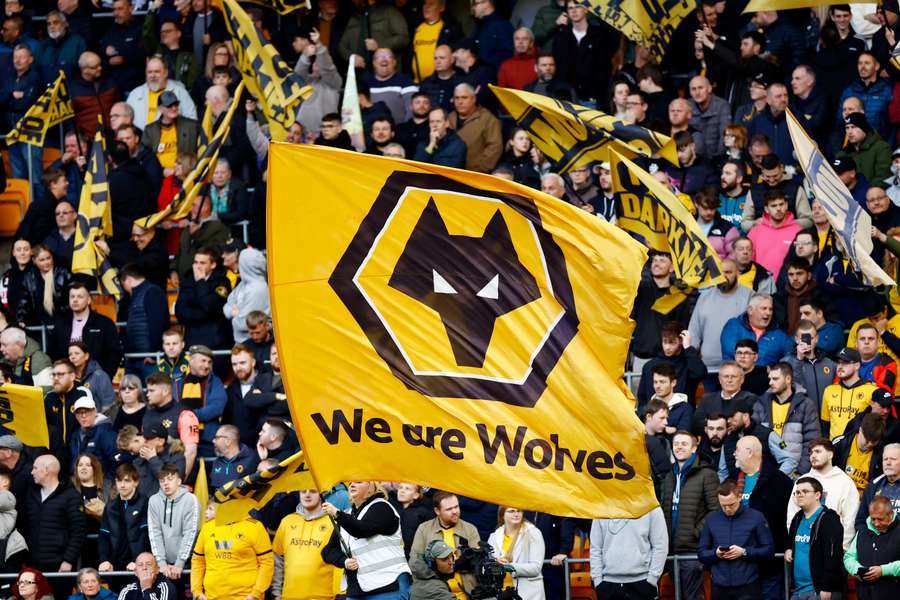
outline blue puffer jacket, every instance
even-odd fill
[[[759,579],[759,562],[774,556],[773,539],[767,523],[761,512],[742,505],[732,517],[728,517],[721,511],[712,512],[707,517],[702,530],[697,554],[700,561],[711,568],[713,584],[723,586],[743,586]],[[748,556],[735,560],[721,560],[716,555],[716,549],[721,546],[726,547],[735,545],[745,549]]]
[[[857,79],[844,90],[838,103],[838,111],[837,120],[839,124],[843,124],[842,107],[845,99],[852,96],[859,98],[863,102],[865,115],[870,125],[879,132],[883,139],[889,139],[890,130],[887,117],[888,107],[892,99],[892,91],[890,82],[886,79],[879,77],[872,84],[868,85]]]
[[[759,347],[757,364],[761,366],[768,366],[777,362],[790,353],[793,346],[793,340],[785,332],[777,328],[774,324],[770,324],[764,334],[757,341],[755,333],[749,324],[747,315],[743,314],[728,321],[723,328],[720,338],[723,360],[734,360],[735,347],[738,341],[745,339],[756,340]]]

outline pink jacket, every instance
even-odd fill
[[[740,233],[737,227],[726,221],[717,213],[715,218],[707,235],[707,239],[712,247],[716,252],[721,260],[730,259],[734,259],[734,252],[732,246],[733,242],[740,237]]]
[[[788,212],[786,217],[779,227],[771,224],[768,213],[764,215],[750,231],[747,237],[753,242],[754,254],[754,260],[771,272],[776,274],[780,272],[781,267],[795,237],[802,229],[796,222],[792,213]]]

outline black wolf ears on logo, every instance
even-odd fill
[[[450,235],[434,201],[430,198],[409,239],[389,281],[389,285],[438,312],[446,330],[457,365],[482,368],[497,318],[542,297],[535,278],[520,261],[512,241],[508,226],[500,210],[496,211],[480,237]]]

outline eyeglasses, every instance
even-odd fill
[[[19,580],[18,584],[21,585],[35,585],[37,581],[31,580]]]
[[[51,376],[55,378],[64,377],[74,373],[66,371],[68,372],[53,372],[52,371]]]
[[[812,490],[806,490],[798,489],[793,492],[794,497],[795,496],[802,496],[808,494],[814,493],[814,491]]]
[[[753,356],[757,354],[756,352],[749,350],[745,350],[747,351],[737,351],[735,352],[735,356]]]

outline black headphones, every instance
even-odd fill
[[[426,548],[423,558],[426,564],[429,568],[433,570],[435,565],[434,561],[433,550],[435,545],[442,540],[432,540]]]

